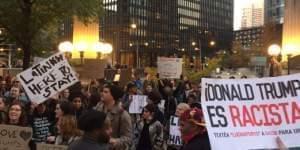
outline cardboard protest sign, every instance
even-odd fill
[[[268,149],[277,148],[276,137],[280,137],[285,145],[289,147],[300,147],[300,74],[295,74],[293,75],[269,78],[243,79],[202,79],[202,106],[211,144],[212,150],[222,150],[226,149],[235,150],[264,149]]]
[[[18,80],[20,81],[31,101],[33,101],[37,103],[41,103],[50,97],[63,90],[70,86],[78,81],[77,77],[68,62],[63,53],[57,53],[26,70],[17,75]]]
[[[158,57],[158,63],[157,61],[158,68],[159,78],[178,79],[179,79],[181,74],[182,74],[182,59],[180,58],[174,58],[162,57]]]
[[[67,150],[68,147],[66,146],[61,145],[47,144],[39,144],[38,142],[37,146],[37,150]]]
[[[170,133],[168,141],[169,146],[170,145],[177,145],[179,146],[183,144],[182,140],[181,139],[181,134],[179,128],[179,118],[175,116],[171,116],[170,121],[170,128],[169,133]]]
[[[130,104],[129,109],[129,113],[134,114],[141,114],[143,109],[143,107],[147,105],[147,96],[143,95],[133,95],[132,98],[132,102]]]
[[[0,150],[29,150],[29,148],[28,144],[31,139],[32,135],[32,129],[28,127],[21,127],[9,125],[0,125]]]

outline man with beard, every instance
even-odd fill
[[[76,141],[69,146],[68,150],[84,150],[82,149],[91,150],[108,150],[108,145],[110,138],[110,136],[112,132],[110,120],[107,118],[105,113],[93,110],[92,110],[83,114],[79,119],[79,124],[78,122],[79,129],[83,130],[84,134],[82,138],[77,141]]]

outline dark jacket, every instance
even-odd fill
[[[193,138],[187,143],[184,145],[183,146],[181,150],[211,150],[209,141],[208,134],[206,133],[202,134],[197,135]]]
[[[132,125],[131,118],[127,111],[126,111],[121,107],[119,103],[115,104],[115,105],[109,112],[102,102],[99,102],[94,108],[95,110],[100,111],[107,113],[107,117],[111,120],[112,128],[112,137],[116,139],[118,141],[112,149],[117,150],[125,150],[129,149],[129,148],[132,143],[133,129]]]
[[[84,135],[81,139],[78,140],[73,142],[68,148],[68,150],[108,150],[108,145],[103,143],[99,143],[93,139],[89,137]]]

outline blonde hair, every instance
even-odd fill
[[[69,138],[73,136],[81,136],[82,134],[82,133],[77,127],[77,121],[75,116],[69,115],[65,115],[61,117],[59,121],[60,132],[61,136]]]
[[[177,108],[181,108],[185,111],[191,108],[190,107],[188,104],[184,103],[179,103],[177,106]]]

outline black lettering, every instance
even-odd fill
[[[26,80],[21,74],[20,76],[21,80],[26,84],[28,84],[33,81],[33,78],[32,78],[28,80]]]
[[[38,87],[34,84],[30,85],[32,86],[28,86],[28,89],[34,94],[38,94],[36,93],[40,94],[40,92],[39,87]]]
[[[44,97],[48,97],[52,94],[51,93],[50,87],[46,87],[44,91],[45,93],[43,95]]]
[[[218,122],[221,127],[227,127],[228,125],[227,119],[226,118],[224,114],[222,114],[226,111],[225,110],[222,106],[217,106],[216,109],[216,113],[219,118]]]
[[[245,84],[245,88],[248,101],[249,100],[254,100],[254,92],[252,86],[249,84]]]

